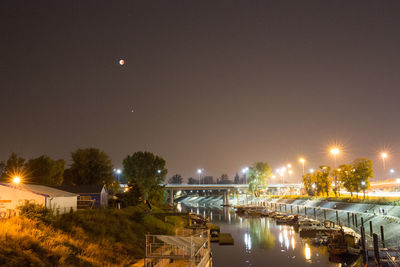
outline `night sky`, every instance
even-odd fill
[[[0,96],[1,104],[0,159],[6,159],[12,151],[28,158],[46,154],[55,158],[70,159],[69,153],[78,148],[93,147],[100,148],[110,155],[117,168],[125,156],[139,150],[147,150],[166,158],[169,176],[176,173],[197,177],[196,168],[204,168],[207,174],[215,176],[227,173],[232,177],[237,170],[256,161],[266,161],[274,168],[290,162],[299,168],[298,156],[307,158],[306,168],[334,163],[328,152],[329,144],[340,143],[345,151],[338,156],[338,165],[358,157],[367,157],[375,162],[377,175],[382,176],[382,166],[378,153],[384,149],[390,152],[387,166],[400,172],[400,126],[398,118],[400,111],[400,1],[215,1],[2,1],[0,5]],[[119,65],[120,58],[127,63],[123,66]]]

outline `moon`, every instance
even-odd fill
[[[121,66],[125,64],[125,62],[122,58],[120,61],[119,59],[119,63]]]

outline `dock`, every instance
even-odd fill
[[[218,239],[219,245],[234,245],[234,240],[231,234],[229,233],[221,233],[218,235]]]

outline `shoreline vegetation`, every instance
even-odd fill
[[[187,215],[172,213],[168,208],[160,207],[153,207],[151,214],[146,206],[142,204],[132,207],[125,208],[120,210],[108,209],[81,210],[60,215],[53,215],[52,211],[41,206],[31,203],[26,203],[20,208],[20,216],[0,221],[0,266],[122,266],[131,265],[144,257],[145,245],[145,237],[146,233],[157,234],[174,234],[176,229],[184,226],[187,222]]]

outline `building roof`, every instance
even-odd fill
[[[105,185],[78,185],[74,186],[66,185],[60,185],[62,186],[58,186],[55,188],[69,192],[80,194],[84,193],[89,194],[100,194]]]
[[[16,185],[11,183],[0,183],[0,185],[1,185],[14,188],[21,190],[27,191],[48,197],[73,197],[77,196],[77,194],[69,192],[54,188],[42,185],[28,184],[20,184]]]

